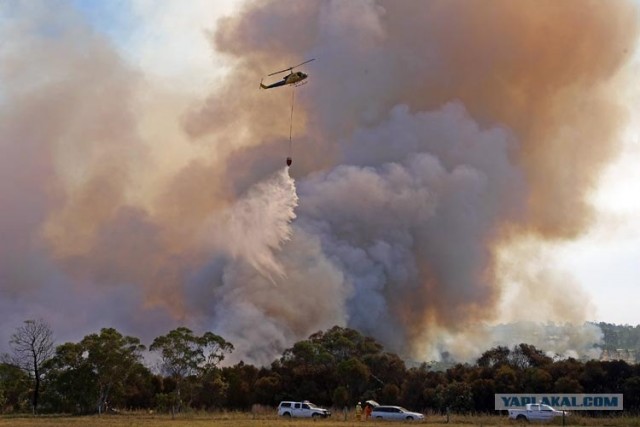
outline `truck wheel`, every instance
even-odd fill
[[[321,415],[317,413],[314,413],[313,412],[312,417],[314,420],[320,416]]]
[[[522,414],[521,414],[516,417],[517,422],[518,421],[523,422],[528,422],[528,420],[526,416]]]
[[[413,420],[413,417],[412,416],[408,416],[407,415],[406,420],[411,421]]]
[[[289,412],[285,412],[283,415],[283,417],[287,418],[291,418],[291,413]]]

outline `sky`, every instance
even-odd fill
[[[591,201],[598,211],[598,221],[583,237],[561,245],[555,250],[559,266],[573,273],[589,293],[598,308],[594,319],[611,323],[637,325],[639,321],[635,303],[639,296],[638,276],[640,270],[640,201],[636,186],[640,176],[637,166],[640,155],[640,135],[638,128],[630,127],[629,132],[620,155],[607,167],[591,197]]]
[[[640,180],[640,120],[634,76],[640,64],[637,49],[638,6],[634,3],[524,3],[517,9],[499,0],[478,14],[463,2],[404,3],[315,1],[302,4],[292,1],[118,1],[61,0],[0,3],[0,125],[1,186],[0,245],[0,351],[22,319],[42,317],[53,325],[60,340],[73,340],[108,325],[148,340],[183,323],[198,331],[213,329],[236,344],[236,357],[265,365],[294,341],[337,323],[373,335],[391,349],[413,359],[438,359],[444,350],[462,359],[476,356],[486,344],[526,338],[531,325],[506,332],[487,329],[498,323],[535,322],[579,325],[562,330],[568,338],[552,351],[588,350],[599,338],[597,330],[578,330],[584,320],[637,325],[640,321],[635,302],[640,300],[640,201],[635,184]],[[288,147],[290,90],[258,91],[260,77],[313,57],[317,60],[305,66],[310,82],[295,91],[293,167],[283,168]]]

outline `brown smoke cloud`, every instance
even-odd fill
[[[527,201],[527,225],[548,236],[571,237],[583,230],[590,218],[584,195],[594,184],[600,170],[616,149],[616,133],[626,114],[611,96],[610,79],[632,52],[637,30],[636,8],[630,3],[607,4],[600,2],[496,2],[491,4],[455,2],[433,2],[423,7],[411,2],[401,2],[386,9],[390,25],[401,34],[399,39],[419,39],[422,47],[401,53],[406,55],[432,52],[433,61],[408,79],[422,77],[421,84],[405,94],[417,109],[431,108],[451,99],[460,99],[472,115],[478,119],[503,123],[516,132],[521,145],[516,158],[524,169],[530,189]],[[417,35],[414,28],[423,28]]]
[[[529,191],[527,199],[527,227],[548,237],[573,237],[590,223],[590,211],[583,196],[592,188],[600,170],[616,151],[615,135],[625,117],[624,109],[611,97],[611,78],[634,50],[637,27],[634,5],[630,3],[576,2],[496,2],[436,1],[423,4],[419,1],[362,3],[344,6],[331,2],[271,2],[250,3],[241,16],[225,19],[215,36],[216,49],[234,56],[238,63],[228,87],[211,98],[199,114],[190,115],[186,125],[193,136],[220,130],[220,121],[209,120],[220,115],[227,127],[241,128],[259,141],[268,140],[273,133],[285,134],[284,124],[287,104],[285,91],[268,97],[244,89],[246,81],[257,81],[265,72],[302,59],[301,53],[324,55],[321,62],[313,64],[315,87],[312,97],[317,121],[326,120],[330,109],[341,119],[330,117],[332,126],[319,122],[323,136],[335,136],[336,130],[344,130],[342,137],[363,122],[363,112],[376,118],[400,102],[417,111],[430,110],[452,100],[460,100],[472,116],[482,124],[501,123],[516,132],[520,147],[513,155],[526,174]],[[564,165],[571,165],[570,173]]]
[[[331,223],[324,251],[333,254],[341,244],[366,252],[376,238],[385,240],[374,228],[380,218],[369,221],[364,212],[374,211],[381,218],[390,215],[393,195],[386,195],[384,206],[357,199],[385,183],[359,188],[357,183],[332,181],[334,174],[348,181],[350,174],[338,174],[341,162],[365,168],[384,168],[388,162],[405,163],[406,156],[425,152],[434,155],[451,177],[443,177],[433,190],[435,210],[412,223],[412,242],[405,247],[412,264],[411,285],[393,280],[392,273],[384,269],[380,295],[386,306],[382,317],[360,311],[354,300],[368,301],[373,279],[351,298],[350,323],[401,349],[424,340],[436,340],[440,330],[466,330],[471,323],[498,318],[499,281],[512,279],[508,265],[501,266],[502,277],[496,269],[497,250],[526,235],[538,235],[545,239],[565,239],[577,236],[591,224],[592,211],[586,200],[602,169],[619,147],[617,141],[626,113],[615,94],[616,74],[635,47],[637,28],[636,8],[632,3],[572,2],[468,2],[458,1],[410,2],[307,2],[265,1],[249,3],[242,15],[227,19],[214,36],[216,48],[237,58],[239,79],[225,89],[240,104],[258,106],[244,113],[241,129],[256,136],[270,133],[286,114],[287,93],[268,94],[280,104],[280,108],[243,90],[243,82],[314,56],[320,59],[309,65],[313,81],[300,97],[305,114],[305,134],[297,143],[304,148],[297,170],[301,177],[312,171],[322,171],[332,186],[346,186],[344,198],[333,193],[307,209],[318,188],[302,194],[299,215]],[[543,318],[581,322],[590,315],[588,298],[572,291],[560,273],[517,274],[529,286],[535,286],[547,295]],[[210,119],[218,112],[209,108],[222,102],[217,92],[202,110],[189,118],[196,135],[214,134],[218,130]],[[461,108],[445,107],[439,124],[423,125],[430,113],[453,101]],[[581,300],[579,310],[566,310],[568,293]],[[530,254],[511,267],[516,270],[536,261]],[[241,153],[241,158],[260,158],[261,149]],[[474,129],[460,136],[453,128],[466,126]],[[353,215],[335,214],[353,208]],[[332,206],[320,214],[322,203]],[[358,283],[360,272],[348,281]]]
[[[636,47],[637,11],[632,2],[552,1],[324,1],[264,0],[247,2],[236,15],[221,20],[210,37],[212,49],[227,56],[232,71],[201,102],[175,88],[159,87],[130,65],[65,2],[54,15],[48,2],[19,7],[0,33],[7,42],[0,46],[0,290],[4,299],[3,325],[48,313],[64,336],[73,336],[75,324],[99,327],[111,323],[147,340],[179,324],[216,331],[236,344],[236,357],[266,364],[294,341],[335,323],[355,327],[378,338],[394,351],[420,358],[431,357],[479,332],[476,324],[497,319],[503,279],[551,289],[563,276],[540,270],[518,272],[518,261],[498,266],[498,252],[527,235],[551,240],[576,237],[590,225],[591,211],[584,198],[615,151],[626,113],[616,97],[616,74]],[[288,150],[291,89],[258,90],[258,83],[267,74],[314,57],[318,59],[304,67],[311,81],[295,92],[294,139],[292,177],[282,168]],[[548,294],[544,320],[581,322],[588,311],[566,313],[565,292]],[[64,317],[53,303],[70,308]]]

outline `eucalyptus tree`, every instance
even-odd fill
[[[80,344],[84,349],[87,362],[95,374],[98,388],[98,395],[97,408],[99,413],[106,408],[110,394],[115,388],[121,388],[129,376],[141,362],[141,352],[147,348],[136,337],[124,336],[112,328],[102,328],[99,334],[92,334],[84,337]]]
[[[181,405],[182,397],[182,392],[186,382],[199,379],[216,367],[224,359],[225,355],[234,350],[233,345],[221,337],[211,332],[206,332],[201,336],[197,336],[189,329],[185,327],[178,327],[165,335],[155,338],[149,349],[160,354],[160,367],[164,374],[173,378],[176,382],[174,393],[175,398],[172,404],[172,414],[175,414],[176,406]]]
[[[96,372],[87,360],[87,354],[81,344],[68,342],[57,346],[55,355],[45,365],[47,370],[46,383],[46,392],[44,396],[45,403],[53,412],[62,413],[86,413],[92,411],[99,394]]]
[[[141,353],[145,348],[138,338],[123,335],[113,328],[102,328],[100,333],[87,335],[78,343],[66,343],[57,347],[55,356],[51,360],[49,364],[50,370],[48,380],[51,386],[49,397],[55,406],[63,410],[77,410],[84,412],[94,405],[98,413],[102,413],[108,406],[113,397],[122,399],[128,380],[135,375],[141,369],[145,369],[141,363]]]

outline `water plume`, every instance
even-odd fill
[[[282,265],[277,260],[274,254],[281,249],[283,244],[291,238],[292,232],[290,225],[296,216],[294,211],[298,202],[294,180],[289,176],[288,168],[284,168],[272,176],[256,184],[230,206],[211,218],[211,224],[205,232],[204,240],[211,239],[215,248],[226,252],[235,260],[241,259],[272,281],[274,276],[284,278],[286,273]]]

